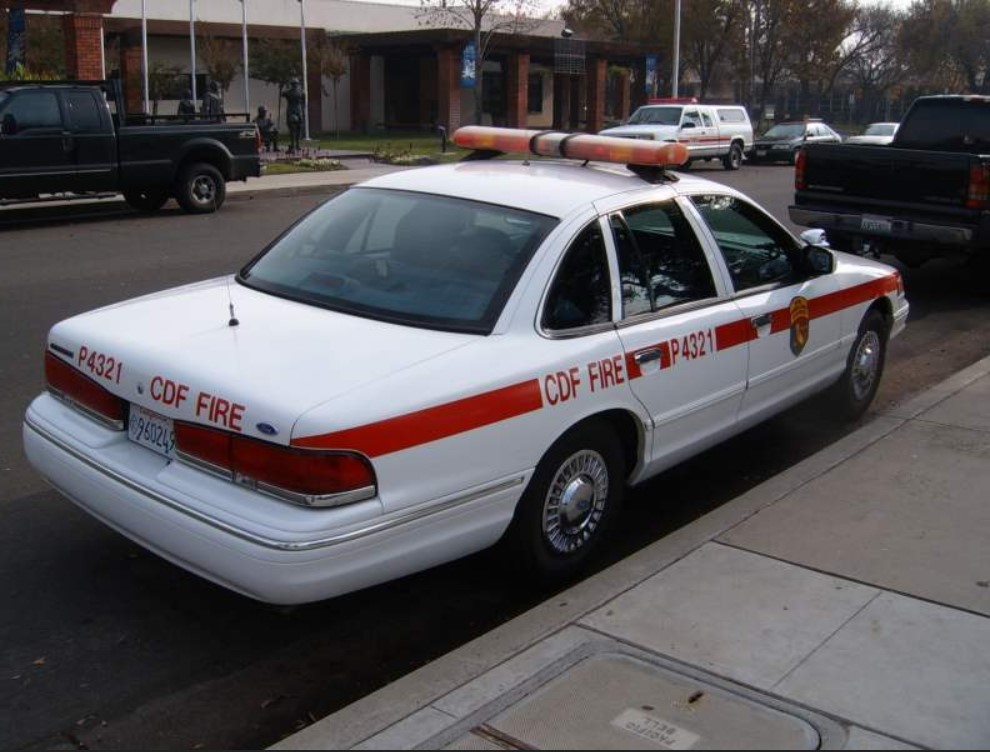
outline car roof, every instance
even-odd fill
[[[489,160],[465,162],[406,170],[377,177],[365,182],[360,186],[438,194],[511,207],[556,217],[565,217],[578,209],[619,194],[638,192],[666,192],[672,197],[679,187],[697,187],[701,184],[717,185],[703,179],[679,175],[676,183],[652,184],[621,166],[558,160]]]

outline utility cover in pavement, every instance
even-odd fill
[[[616,653],[600,653],[582,661],[451,744],[452,749],[666,749],[670,750],[707,749],[817,749],[823,740],[813,725],[803,718],[782,711],[751,698],[632,657]]]

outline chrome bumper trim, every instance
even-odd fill
[[[932,241],[956,245],[966,245],[972,241],[973,231],[967,228],[916,222],[912,220],[895,220],[909,226],[908,231],[886,233],[878,232],[865,233],[872,237],[897,240]],[[865,234],[860,225],[864,213],[848,213],[836,211],[811,209],[791,205],[789,209],[789,216],[792,222],[798,225],[823,229],[827,232],[832,230],[857,234]]]
[[[24,422],[27,427],[72,457],[116,482],[152,501],[178,512],[198,522],[245,541],[272,550],[287,552],[309,551],[328,547],[356,540],[408,524],[446,511],[454,507],[520,486],[526,478],[522,475],[499,482],[428,508],[414,511],[389,519],[375,522],[358,529],[312,540],[300,541],[282,541],[245,531],[219,519],[187,507],[157,492],[140,485],[120,474],[98,464],[92,459],[69,445],[26,416]],[[314,513],[326,510],[314,509]]]

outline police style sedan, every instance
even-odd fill
[[[835,411],[854,419],[866,410],[877,390],[889,338],[901,332],[909,310],[898,273],[879,263],[804,244],[744,195],[722,185],[664,170],[687,157],[682,146],[609,138],[473,127],[460,130],[454,139],[480,156],[522,149],[574,159],[470,161],[382,176],[333,198],[304,218],[233,277],[210,280],[78,315],[51,328],[45,351],[46,390],[27,409],[22,436],[29,461],[63,494],[113,528],[180,566],[258,600],[286,604],[325,599],[448,561],[502,541],[511,562],[540,578],[564,577],[577,571],[603,542],[620,507],[623,490],[816,392],[826,391]]]

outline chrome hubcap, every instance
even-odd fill
[[[606,462],[599,453],[589,450],[582,450],[569,457],[558,469],[551,483],[545,500],[543,514],[543,530],[545,538],[555,552],[563,554],[574,552],[587,543],[599,526],[608,498],[609,479]]]
[[[216,193],[216,186],[214,182],[210,177],[204,176],[199,176],[193,181],[192,192],[195,200],[200,203],[209,203],[214,200]]]
[[[860,401],[868,397],[877,377],[879,369],[881,346],[879,335],[871,330],[866,332],[859,344],[852,361],[851,382],[853,393],[856,400]]]

